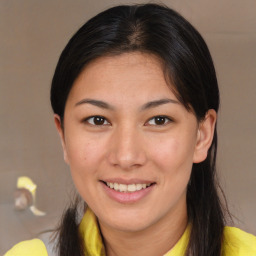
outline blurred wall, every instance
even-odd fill
[[[0,191],[0,254],[17,241],[30,238],[38,232],[52,227],[60,215],[62,210],[69,199],[72,188],[72,184],[68,169],[63,160],[59,139],[55,130],[49,99],[49,91],[51,79],[60,53],[70,37],[84,22],[97,13],[108,7],[121,3],[131,3],[131,1],[79,0],[0,0],[0,7]],[[222,183],[232,212],[237,217],[236,224],[246,230],[256,234],[256,205],[255,201],[256,191],[256,118],[255,114],[256,104],[256,0],[225,0],[221,1],[201,0],[169,0],[161,2],[175,9],[185,16],[202,34],[209,46],[215,63],[221,91],[221,107],[218,126],[219,130],[219,143],[218,166]],[[17,176],[28,175],[38,184],[37,199],[37,204],[39,208],[47,212],[47,217],[37,218],[28,213],[13,212],[13,192],[15,188]],[[146,1],[135,1],[140,4]]]

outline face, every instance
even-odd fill
[[[135,231],[144,230],[158,223],[166,223],[170,221],[175,221],[181,216],[186,219],[186,189],[191,173],[192,163],[204,160],[210,143],[215,119],[210,117],[209,129],[205,129],[203,124],[198,124],[196,117],[192,112],[188,112],[175,96],[168,86],[164,78],[162,66],[156,57],[147,54],[137,53],[128,53],[117,56],[100,58],[88,65],[76,80],[67,99],[64,117],[64,132],[61,128],[58,116],[55,117],[56,124],[62,139],[65,160],[69,165],[76,188],[82,197],[97,216],[101,225],[117,230],[128,231]]]

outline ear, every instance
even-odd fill
[[[62,149],[63,149],[64,159],[67,164],[69,164],[67,153],[65,141],[64,132],[61,120],[62,119],[58,116],[60,115],[54,114],[54,119],[55,125],[60,137],[61,141]]]
[[[215,127],[217,116],[216,111],[212,109],[210,109],[207,113],[204,119],[199,124],[197,138],[197,142],[195,148],[193,162],[195,163],[199,163],[205,160],[207,156],[208,152],[208,150],[211,146],[214,134]]]

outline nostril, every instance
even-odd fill
[[[141,167],[142,166],[146,163],[146,154],[143,152],[136,152],[136,149],[132,150],[134,151],[126,151],[122,150],[118,151],[112,151],[109,155],[109,160],[110,164],[121,169],[128,170]]]

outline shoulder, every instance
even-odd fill
[[[4,255],[5,256],[48,256],[46,248],[44,244],[41,240],[37,239],[33,239],[33,240],[24,241],[17,244]]]
[[[241,230],[241,229],[233,227],[225,227],[224,230],[223,252],[223,256],[245,256],[243,255],[251,256],[255,256],[256,254],[256,237],[253,235]]]

